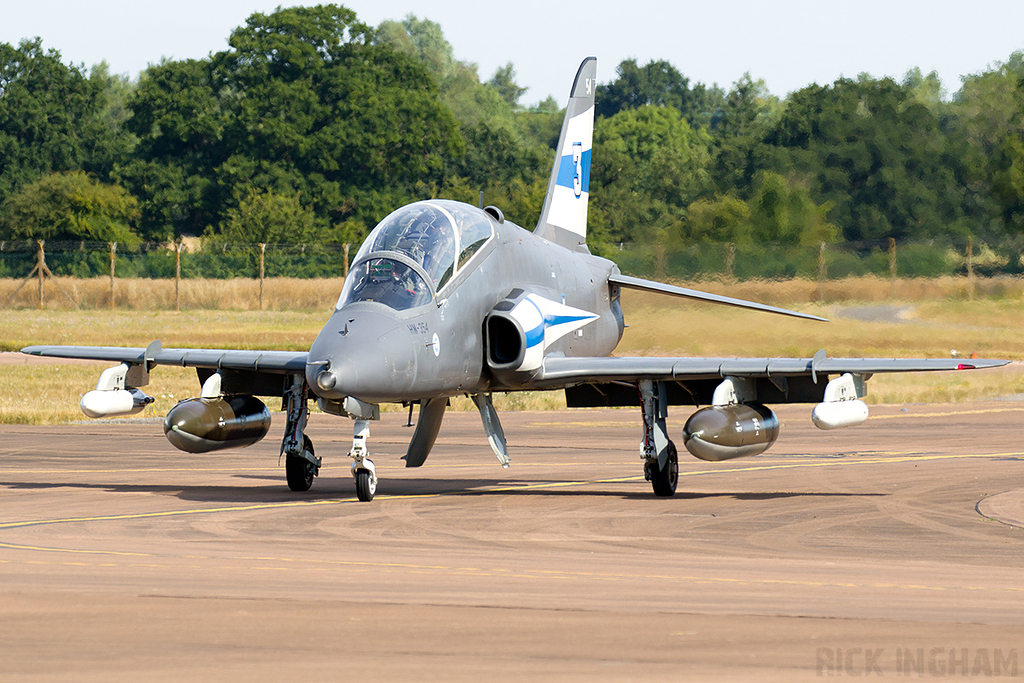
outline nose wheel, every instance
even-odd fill
[[[368,470],[363,469],[355,472],[355,480],[357,496],[360,501],[364,502],[368,502],[373,499],[376,489],[377,483],[376,476]]]

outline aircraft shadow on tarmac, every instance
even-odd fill
[[[65,482],[0,482],[0,489],[25,490],[72,489],[106,491],[114,493],[146,493],[171,496],[187,501],[206,503],[230,504],[290,503],[353,500],[349,478],[320,480],[317,491],[298,495],[281,483],[265,486],[177,485]],[[646,489],[630,492],[573,488],[566,487],[570,482],[546,481],[497,481],[485,479],[443,479],[392,480],[377,492],[382,499],[391,496],[521,496],[563,498],[568,497],[605,497],[632,500],[654,501]],[[679,491],[675,499],[729,498],[745,501],[762,501],[810,497],[843,498],[880,497],[889,494],[874,492],[825,492],[803,491],[741,492],[730,491],[703,492]],[[265,477],[236,474],[236,478],[261,479]]]

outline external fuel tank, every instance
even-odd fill
[[[766,450],[777,440],[779,429],[779,420],[772,410],[759,403],[739,403],[730,405],[704,408],[694,413],[687,421],[683,430],[684,444],[688,451],[696,457],[708,461],[718,461],[759,454]]]

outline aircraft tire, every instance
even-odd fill
[[[651,468],[651,482],[655,495],[661,497],[668,497],[673,496],[676,490],[678,479],[678,456],[675,444],[670,440],[668,444],[668,457],[665,468],[659,469],[655,466]]]
[[[304,457],[288,456],[286,460],[286,476],[289,489],[296,492],[308,491],[311,487],[316,473],[316,467]],[[309,437],[303,435],[303,449],[311,454],[315,454],[312,442]]]
[[[359,470],[356,474],[355,479],[357,496],[360,501],[364,502],[368,502],[373,499],[376,489],[376,485],[371,474],[368,470]]]

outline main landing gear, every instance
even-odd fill
[[[293,491],[306,491],[310,489],[314,478],[319,474],[321,460],[316,457],[311,439],[303,433],[308,418],[307,395],[307,387],[304,376],[294,375],[291,379],[291,385],[284,395],[284,407],[287,417],[284,437],[282,443],[281,455],[285,457],[286,478],[289,488]]]
[[[303,444],[302,453],[299,457],[291,456],[286,457],[286,473],[289,490],[300,492],[310,490],[314,478],[318,473],[318,467],[313,463],[317,461],[311,439],[303,434]]]
[[[651,482],[655,495],[661,497],[669,497],[675,494],[678,480],[678,456],[676,446],[668,437],[666,423],[668,402],[664,383],[650,380],[641,380],[637,385],[639,390],[642,410],[644,434],[641,444],[641,456],[644,460],[644,469],[645,479]]]

